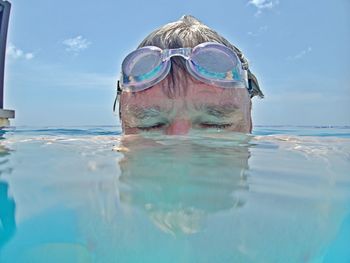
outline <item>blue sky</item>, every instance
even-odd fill
[[[281,0],[224,0],[220,1],[186,0],[169,1],[161,0],[138,1],[132,0],[125,1],[107,0],[102,1],[88,0],[61,1],[47,0],[13,0],[9,27],[5,85],[5,108],[16,110],[16,119],[10,122],[14,125],[53,126],[113,125],[118,123],[118,118],[112,114],[112,106],[115,94],[115,84],[119,74],[121,60],[151,31],[169,22],[175,21],[185,14],[191,14],[221,34],[243,51],[250,62],[251,69],[257,75],[266,98],[262,99],[253,98],[253,119],[255,124],[262,125],[350,125],[350,0],[329,1]]]

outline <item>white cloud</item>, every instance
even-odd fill
[[[92,43],[80,35],[79,36],[72,38],[67,39],[62,42],[66,47],[66,51],[71,52],[77,53],[88,48],[88,46]]]
[[[14,45],[11,43],[7,46],[6,53],[6,54],[10,57],[14,59],[22,59],[22,58],[26,60],[30,60],[34,58],[34,54],[30,52],[27,53],[22,50],[18,48]]]
[[[26,53],[25,56],[26,59],[29,60],[34,58],[34,54],[32,53]]]
[[[312,49],[313,48],[309,47],[296,54],[297,55],[287,57],[287,60],[297,60],[303,58],[304,56],[312,51]]]
[[[262,10],[267,9],[271,9],[277,5],[279,4],[279,0],[249,0],[248,4],[254,5],[258,10],[256,14],[257,15],[261,14]]]

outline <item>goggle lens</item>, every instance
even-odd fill
[[[192,62],[197,66],[206,71],[214,73],[225,73],[229,71],[230,71],[237,66],[237,61],[234,57],[230,56],[226,53],[221,51],[222,50],[215,50],[212,49],[208,50],[202,50],[197,53],[194,54],[191,58]]]
[[[160,53],[155,51],[151,51],[151,52],[144,53],[134,54],[134,56],[128,61],[127,66],[124,70],[125,70],[125,74],[131,76],[136,76],[143,75],[150,72],[160,64],[161,60],[161,55]]]

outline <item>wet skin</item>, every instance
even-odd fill
[[[186,93],[182,86],[176,87],[180,90],[173,96],[169,97],[164,91],[164,86],[167,82],[168,77],[152,87],[143,91],[131,93],[132,92],[123,92],[121,96],[121,109],[122,127],[125,134],[135,134],[147,131],[156,131],[161,132],[167,135],[181,135],[186,134],[192,129],[218,129],[246,133],[250,133],[252,128],[251,119],[251,101],[247,90],[243,88],[238,88],[226,89],[207,84],[194,79],[186,72],[182,72],[183,77],[187,78]]]

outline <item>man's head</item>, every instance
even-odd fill
[[[123,130],[127,134],[132,134],[144,131],[160,131],[166,134],[185,134],[192,129],[221,129],[246,133],[251,132],[252,127],[251,114],[251,98],[256,95],[263,97],[255,77],[249,70],[247,61],[239,50],[216,32],[191,16],[183,16],[180,20],[166,25],[154,31],[143,40],[138,48],[149,46],[155,46],[162,49],[192,48],[202,43],[209,42],[219,43],[233,51],[239,61],[239,65],[243,65],[247,77],[246,81],[248,88],[235,87],[225,88],[202,81],[190,74],[184,58],[179,56],[171,57],[171,67],[169,73],[165,78],[144,90],[135,92],[123,91],[120,100],[120,112]]]

